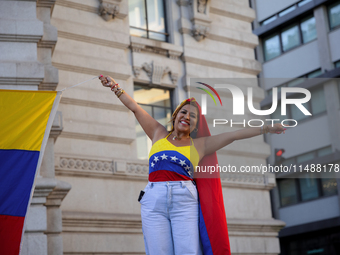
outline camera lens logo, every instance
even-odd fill
[[[202,111],[202,115],[206,115],[207,103],[206,94],[202,94],[202,98],[201,96],[202,102],[202,108],[201,106]],[[218,98],[221,105],[222,107],[222,102],[220,97],[216,90],[211,86],[207,84],[200,82],[196,82],[198,83],[205,86],[215,93]],[[206,92],[213,100],[215,104],[216,105],[217,105],[216,101],[214,97],[210,91],[206,89],[198,87],[195,87],[202,90]]]

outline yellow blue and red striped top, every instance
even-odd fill
[[[167,139],[171,133],[171,131],[166,137],[161,139],[154,143],[150,151],[149,156],[149,181],[153,182],[166,181],[172,181],[193,180],[193,173],[195,169],[199,162],[199,155],[194,145],[192,138],[191,138],[191,145],[185,146],[176,146],[171,143]]]

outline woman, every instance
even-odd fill
[[[218,171],[208,178],[200,173],[195,172],[196,166],[217,166],[216,150],[220,149],[234,141],[259,135],[265,132],[275,133],[284,133],[284,129],[281,124],[276,124],[272,127],[258,128],[250,128],[211,136],[204,116],[200,114],[201,110],[199,105],[194,98],[186,99],[177,107],[172,116],[172,129],[169,133],[165,127],[156,121],[144,110],[110,77],[101,76],[100,79],[104,87],[110,87],[124,105],[132,111],[145,132],[151,140],[153,145],[149,155],[149,182],[140,196],[142,224],[146,253],[151,255],[174,254],[183,255],[187,254],[222,255],[230,255],[230,248],[221,185]]]

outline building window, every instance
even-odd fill
[[[300,40],[299,29],[298,24],[295,24],[285,29],[284,28],[281,34],[282,42],[282,48],[284,52],[289,50],[301,44]]]
[[[168,35],[166,29],[165,4],[165,0],[129,0],[129,11],[130,33],[131,35],[141,37],[162,41],[167,41]]]
[[[280,93],[282,87],[294,87],[298,85],[303,82],[304,82],[308,79],[313,78],[315,78],[323,74],[321,69],[317,69],[317,70],[311,72],[299,77],[300,78],[296,78],[286,83],[276,86],[278,89],[278,93]],[[272,88],[266,91],[267,95],[272,95]]]
[[[333,64],[335,64],[335,68],[339,68],[340,66],[340,61],[338,61]]]
[[[279,17],[281,17],[295,10],[297,7],[298,6],[294,5],[288,8],[283,11],[282,11],[279,13],[278,14]]]
[[[136,85],[134,87],[134,98],[137,103],[155,119],[165,127],[169,132],[171,129],[171,123],[167,123],[171,120],[172,111],[171,106],[171,91],[167,89],[150,88],[146,86]],[[140,159],[148,159],[149,152],[152,146],[152,142],[149,138],[145,133],[138,121],[136,120],[137,151],[137,157]]]
[[[280,44],[280,40],[279,35],[275,34],[277,35],[272,35],[268,38],[264,40],[264,47],[265,59],[268,60],[269,60],[278,56],[281,54]]]
[[[306,201],[320,197],[319,196],[319,191],[317,179],[313,177],[311,173],[306,173],[305,175],[304,173],[304,178],[300,179],[299,180],[301,195],[301,201]]]
[[[284,206],[292,204],[296,204],[298,200],[297,197],[297,191],[295,185],[295,179],[282,179],[284,180],[279,180],[279,189],[281,204],[281,206]]]
[[[330,146],[328,146],[326,147],[312,151],[299,155],[286,159],[283,160],[282,165],[299,164],[305,162],[314,158],[322,157],[327,155],[332,154],[332,147]]]
[[[308,3],[314,1],[312,0],[302,0],[304,1],[300,1],[298,4],[298,7],[300,7]]]
[[[285,16],[287,14],[308,3],[314,1],[312,0],[302,0],[295,4],[282,11],[281,11],[261,22],[261,26],[267,25],[275,20],[279,17]]]
[[[326,112],[327,108],[326,109],[326,104],[323,86],[320,87],[311,91],[311,100],[307,103],[310,103],[311,107],[311,113],[314,115],[321,113]]]
[[[315,115],[325,113],[327,109],[326,104],[323,86],[320,86],[311,90],[310,89],[311,94],[311,98],[308,102],[301,104],[313,115],[305,115],[296,105],[288,104],[287,107],[286,115],[281,115],[281,101],[279,101],[277,107],[276,111],[271,114],[271,119],[281,119],[279,120],[288,119],[293,119],[299,122],[300,121],[315,116]],[[289,98],[303,98],[306,96],[303,94],[294,96]],[[289,125],[293,125],[296,123],[292,121],[288,121]],[[270,107],[268,106],[262,109],[269,109]]]
[[[329,11],[329,18],[330,28],[333,29],[339,26],[340,24],[340,1],[337,2],[329,6],[328,13]]]
[[[315,17],[307,17],[301,21],[301,27],[303,43],[307,43],[315,39],[316,39],[317,35],[316,28],[316,24]]]
[[[282,29],[281,32],[270,35],[263,40],[264,52],[264,56],[266,61],[270,60],[280,55],[285,52],[290,50],[302,44],[307,43],[317,38],[316,26],[316,22],[314,16],[309,16],[296,23],[292,24],[289,26]]]
[[[336,178],[316,178],[309,173],[304,175],[302,178],[278,179],[278,186],[280,198],[280,204],[282,207],[316,199],[337,194],[337,182]]]

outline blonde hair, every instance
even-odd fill
[[[196,103],[196,100],[189,101],[187,100],[189,99],[185,100],[179,105],[178,105],[172,115],[171,121],[167,122],[172,124],[172,128],[171,128],[170,132],[173,132],[174,130],[174,122],[176,118],[178,113],[185,105],[190,104],[190,106],[194,106],[197,110],[198,114],[199,113],[199,109]],[[198,119],[197,124],[199,120],[199,114],[197,115]]]

